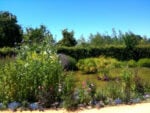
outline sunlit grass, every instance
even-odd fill
[[[80,71],[76,71],[75,73],[74,71],[72,76],[74,76],[74,79],[75,77],[77,87],[81,85],[83,81],[88,81],[94,83],[98,88],[102,88],[102,89],[107,87],[107,85],[109,85],[113,83],[114,82],[116,81],[104,81],[98,80],[98,78],[97,77],[102,75],[98,73],[96,74],[85,74]],[[149,80],[150,82],[150,68],[139,67],[137,68],[131,68],[128,70],[132,71],[132,72],[134,76],[137,70],[137,76],[139,76],[143,81],[144,82],[149,84],[150,86]],[[116,69],[112,69],[110,72],[110,76],[113,78],[121,77],[121,75],[123,68],[114,68]]]
[[[15,57],[8,57],[10,56],[4,58],[0,58],[0,66],[2,66],[7,63],[12,62],[15,60]]]

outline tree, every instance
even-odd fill
[[[127,49],[132,49],[138,44],[140,39],[139,40],[139,36],[137,37],[138,36],[131,32],[128,33],[125,33],[125,35],[123,35],[124,42],[126,46]]]
[[[1,11],[0,14],[0,47],[8,46],[12,47],[15,46],[15,43],[20,43],[22,40],[22,36],[23,32],[21,26],[17,24],[17,20],[16,16],[10,13],[11,12],[3,11],[5,12]]]
[[[40,27],[39,28],[35,28],[35,29],[31,27],[27,28],[26,29],[26,34],[25,32],[24,37],[25,41],[29,41],[30,39],[30,41],[38,43],[43,41],[45,37],[52,37],[52,35],[47,29],[44,25],[40,25]]]
[[[72,47],[70,46],[74,46],[78,43],[77,42],[74,37],[74,32],[72,31],[70,32],[66,29],[65,29],[62,31],[63,39],[58,42],[58,45]]]
[[[99,47],[103,47],[109,44],[112,44],[112,40],[110,36],[108,34],[104,35],[102,35],[99,33],[98,33],[94,35],[92,33],[89,38],[90,38],[90,43],[92,46]]]
[[[81,35],[81,37],[77,40],[78,46],[83,47],[89,47],[89,44],[85,39],[83,35]]]
[[[118,40],[117,33],[115,29],[116,28],[112,28],[112,38],[113,44],[116,44],[114,45],[118,44],[119,41]]]
[[[94,35],[92,34],[91,33],[89,39],[90,37],[90,44],[93,46],[98,46],[96,47],[103,46],[104,46],[105,41],[104,43],[104,37],[99,33],[98,33]]]

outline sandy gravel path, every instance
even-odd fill
[[[122,105],[107,107],[102,108],[98,109],[96,108],[88,109],[78,110],[73,112],[69,112],[63,109],[55,110],[50,110],[52,109],[46,110],[44,112],[38,111],[31,111],[33,112],[29,111],[25,111],[19,112],[21,111],[14,112],[17,113],[150,113],[150,103],[140,103],[142,104],[128,105]],[[12,113],[12,111],[0,111],[0,113]]]

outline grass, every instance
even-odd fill
[[[73,71],[72,77],[73,75],[76,80],[76,84],[77,86],[81,85],[83,81],[88,81],[94,83],[98,88],[102,88],[103,89],[107,87],[107,86],[113,84],[111,83],[115,83],[115,81],[108,81],[110,82],[106,81],[102,81],[97,79],[98,76],[100,76],[102,75],[98,73],[96,74],[84,74],[80,71],[75,71],[74,73]],[[140,67],[136,68],[130,68],[130,72],[131,70],[134,75],[136,71],[137,73],[137,75],[146,83],[150,85],[149,80],[150,82],[150,73],[149,75],[150,71],[150,68]],[[123,69],[121,68],[114,68],[116,69],[112,69],[110,72],[111,79],[112,78],[117,78],[115,77],[119,78],[121,75],[121,73]]]
[[[11,62],[15,60],[15,57],[11,57],[7,56],[4,58],[0,58],[0,66],[2,66],[7,63]]]

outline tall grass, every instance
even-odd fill
[[[8,63],[11,62],[15,61],[15,57],[11,57],[7,56],[8,57],[3,58],[5,57],[1,58],[0,59],[0,66],[3,66]]]

